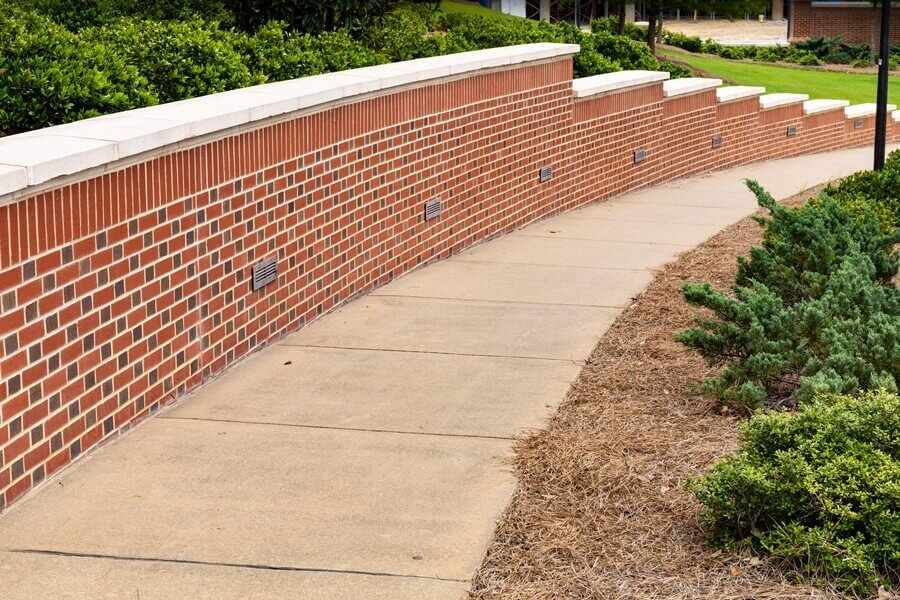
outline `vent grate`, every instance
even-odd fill
[[[278,274],[276,257],[271,257],[252,267],[252,290],[256,291],[276,280]]]
[[[723,144],[722,136],[718,135],[717,135],[713,137],[712,138],[712,148],[721,148]]]
[[[540,182],[546,182],[553,178],[553,173],[552,166],[547,165],[541,168],[539,172]]]
[[[798,128],[797,125],[791,125],[787,127],[787,131],[786,133],[787,137],[791,137],[796,136],[798,132]]]
[[[864,122],[862,119],[858,119],[854,121],[854,129],[858,130],[863,128],[864,124]]]
[[[633,152],[634,158],[634,164],[640,163],[644,161],[646,157],[646,151],[643,149],[638,149]]]
[[[425,202],[425,211],[424,218],[426,221],[434,219],[440,216],[442,209],[442,202],[440,198],[436,198]]]

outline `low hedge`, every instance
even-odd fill
[[[768,412],[755,415],[740,428],[741,450],[714,465],[709,473],[687,484],[704,506],[700,516],[714,545],[768,554],[800,577],[859,596],[875,596],[880,588],[900,587],[900,397],[880,390],[860,396],[824,396],[810,403],[800,413]]]
[[[690,74],[682,67],[670,64],[661,65],[645,45],[599,30],[592,34],[569,25],[510,19],[498,20],[476,15],[435,12],[424,5],[402,5],[356,34],[340,31],[309,35],[290,30],[285,23],[269,22],[252,33],[238,32],[218,22],[199,18],[159,20],[130,17],[110,18],[104,0],[92,4],[97,15],[88,9],[71,31],[48,16],[17,7],[25,0],[0,0],[0,130],[0,134],[11,134],[106,113],[209,94],[252,85],[389,62],[493,47],[538,42],[580,43],[581,51],[574,56],[574,70],[577,77],[628,69],[667,69],[676,77]],[[37,0],[51,15],[68,14],[59,0]],[[191,4],[180,0],[171,4],[163,16],[176,15]],[[215,0],[206,0],[196,5],[215,14]],[[147,0],[148,11],[165,4],[155,0]]]
[[[42,15],[9,7],[0,16],[0,37],[3,46],[0,52],[0,133],[10,134],[158,103],[159,98],[144,75],[121,54],[105,44],[76,35]]]

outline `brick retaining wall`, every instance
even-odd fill
[[[660,75],[645,83],[622,83],[621,74],[590,79],[603,91],[573,93],[571,46],[539,45],[378,67],[302,81],[300,88],[328,97],[303,107],[282,87],[263,87],[249,95],[220,95],[102,118],[77,127],[64,126],[0,140],[0,434],[0,510],[64,466],[136,424],[235,362],[347,301],[429,261],[449,256],[471,245],[561,211],[675,177],[753,161],[871,143],[875,118],[866,115],[861,130],[838,109],[805,116],[802,101],[761,112],[758,93],[728,102],[718,101],[714,83],[692,93],[672,93]],[[250,268],[267,257],[278,257],[277,282],[252,292]],[[438,219],[424,220],[424,202],[440,197],[444,207]],[[550,165],[553,178],[542,182],[538,170]],[[127,134],[142,127],[153,131],[151,138]],[[242,108],[237,111],[215,109],[230,102]],[[289,103],[276,110],[270,96]],[[645,150],[644,161],[634,163],[637,149]],[[797,125],[797,135],[787,137],[788,125]],[[721,135],[722,146],[713,149],[714,135]],[[112,150],[98,141],[116,139]]]

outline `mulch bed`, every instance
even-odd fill
[[[674,341],[675,332],[688,326],[698,311],[683,302],[681,284],[707,281],[722,289],[732,284],[738,256],[761,240],[761,228],[749,218],[731,226],[701,246],[662,268],[652,284],[630,305],[601,340],[558,411],[544,430],[533,432],[516,442],[514,464],[520,484],[498,527],[472,587],[471,598],[734,599],[800,599],[845,597],[788,579],[776,565],[763,558],[717,551],[706,546],[698,521],[699,503],[684,488],[685,480],[703,473],[712,463],[737,447],[737,418],[720,411],[707,399],[691,392],[692,386],[713,373],[698,356]],[[814,189],[787,201],[798,204],[819,191]]]

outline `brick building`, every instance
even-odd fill
[[[880,10],[868,0],[854,1],[814,0],[791,0],[789,31],[789,39],[793,41],[817,36],[838,37],[849,43],[866,43],[877,47],[880,36]],[[892,12],[892,27],[891,35],[892,43],[900,43],[900,7],[895,7]]]

